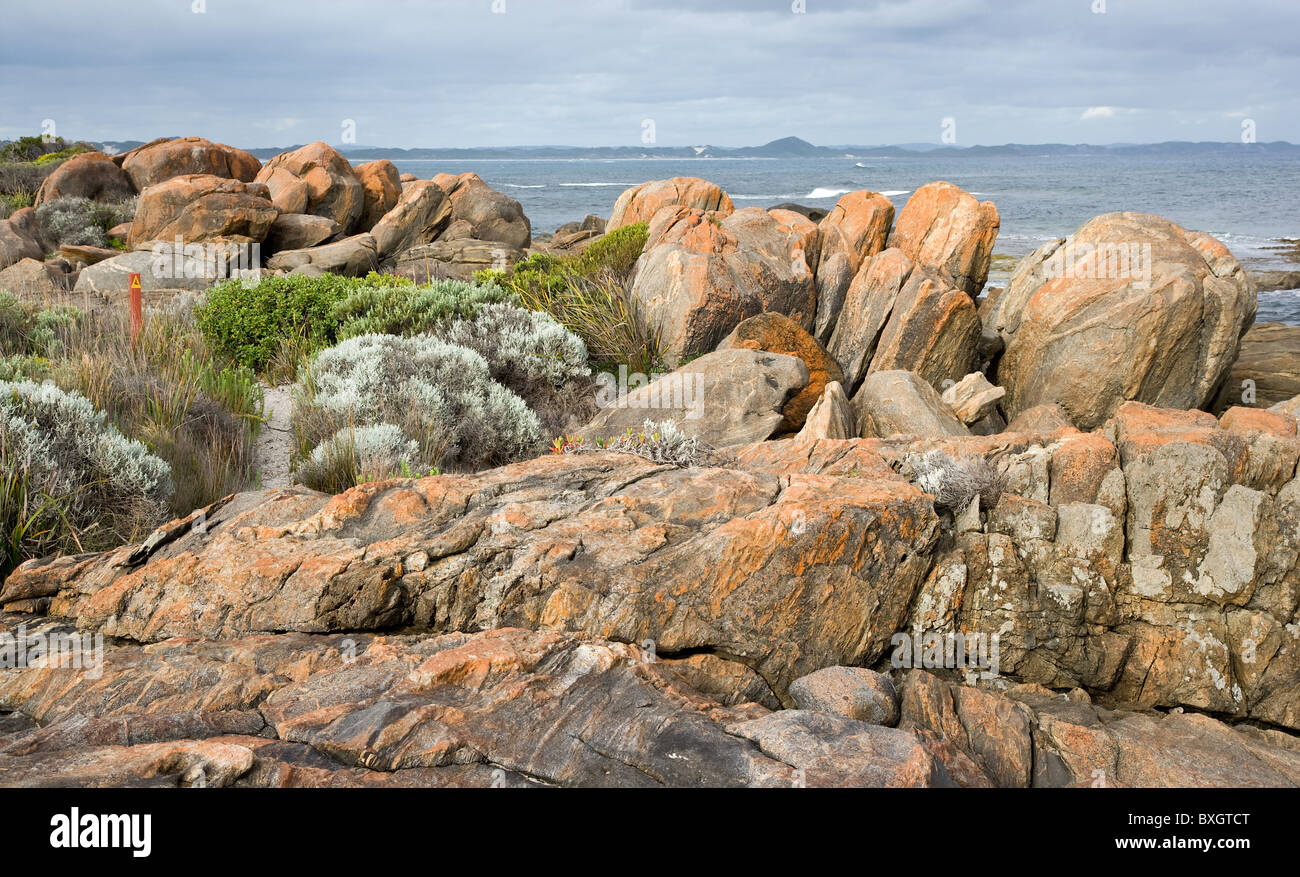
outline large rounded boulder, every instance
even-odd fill
[[[77,197],[100,201],[119,201],[131,197],[136,191],[127,175],[118,167],[110,156],[100,152],[89,152],[76,155],[61,164],[43,181],[35,200],[36,205],[66,197]]]
[[[365,209],[365,189],[355,170],[343,155],[322,141],[271,158],[256,176],[256,182],[265,184],[269,189],[273,203],[284,213],[302,213],[325,217],[337,223],[345,234],[350,232],[360,221]]]
[[[632,287],[632,295],[651,327],[658,332],[666,356],[672,360],[713,350],[742,320],[767,311],[787,315],[807,331],[812,328],[817,296],[809,264],[816,264],[817,227],[809,220],[789,211],[748,208],[724,217],[699,209],[677,206],[662,209],[650,224],[647,241]]]
[[[628,225],[651,221],[657,213],[665,207],[678,206],[713,212],[721,216],[731,215],[735,208],[729,196],[716,184],[695,177],[678,177],[670,179],[646,182],[624,191],[617,200],[607,224],[607,232]]]
[[[819,255],[816,271],[817,300],[815,335],[823,344],[828,343],[838,320],[849,287],[863,263],[886,248],[895,213],[894,206],[887,197],[878,193],[862,190],[845,194],[819,224]]]
[[[197,174],[208,175],[250,182],[254,181],[262,166],[258,159],[246,151],[198,137],[185,137],[150,143],[129,152],[122,158],[121,168],[138,191],[179,176]]]
[[[452,212],[451,221],[464,231],[459,237],[467,237],[475,240],[500,242],[514,248],[527,248],[531,242],[531,224],[517,201],[493,189],[474,173],[464,173],[457,176],[439,173],[432,181],[445,191],[450,200]]]
[[[365,231],[371,230],[380,219],[396,206],[402,194],[402,186],[398,171],[391,161],[382,159],[355,166],[355,171],[363,186],[364,192],[364,207],[358,229]]]
[[[128,241],[130,248],[151,240],[171,241],[178,236],[186,244],[210,242],[241,243],[261,243],[279,214],[265,185],[209,175],[182,175],[148,188],[141,193]]]
[[[1076,426],[1084,430],[1098,427],[1127,400],[1176,410],[1207,406],[1236,359],[1240,338],[1255,318],[1256,293],[1243,270],[1224,245],[1206,234],[1191,232],[1159,216],[1135,213],[1111,213],[1089,220],[1070,239],[1051,243],[1027,257],[984,318],[985,326],[1000,333],[1007,346],[997,370],[998,383],[1009,390],[1003,405],[1009,417],[1042,403],[1060,403]]]

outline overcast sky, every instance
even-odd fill
[[[653,119],[657,145],[754,145],[791,134],[821,145],[939,142],[944,118],[954,119],[957,145],[1054,142],[1095,143],[1241,139],[1242,120],[1253,120],[1258,141],[1300,140],[1300,7],[1298,0],[804,0],[799,14],[788,0],[121,0],[0,0],[0,139],[39,132],[47,118],[68,139],[121,140],[194,134],[249,148],[315,141],[342,142],[345,120],[353,120],[358,144],[402,147],[548,144],[631,145],[641,143],[644,120]]]

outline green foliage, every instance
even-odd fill
[[[367,285],[360,287],[335,306],[332,316],[339,324],[337,337],[341,340],[366,334],[414,335],[431,331],[452,319],[472,317],[483,304],[515,301],[515,296],[495,284],[468,283],[452,279],[435,280],[425,286],[392,283],[374,284],[367,277]],[[372,275],[372,277],[394,277],[394,275]]]
[[[220,353],[254,370],[281,379],[291,379],[299,366],[312,354],[338,341],[366,334],[412,335],[429,331],[457,317],[470,317],[485,303],[514,300],[506,290],[494,285],[441,279],[420,287],[408,278],[371,272],[365,278],[349,278],[326,274],[318,278],[295,275],[264,277],[257,285],[234,280],[214,287],[197,313],[199,328]]]
[[[476,274],[476,280],[497,283],[516,294],[525,308],[547,312],[584,342],[596,368],[613,368],[626,363],[632,370],[650,372],[663,357],[657,334],[650,329],[629,293],[634,269],[647,240],[647,224],[639,223],[617,229],[591,244],[580,255],[564,257],[535,253],[506,272],[487,271]]]
[[[54,152],[50,152],[40,156],[33,162],[38,166],[54,165],[70,158],[75,155],[92,151],[90,147],[84,144],[76,144],[74,146]]]
[[[353,290],[355,280],[327,274],[316,278],[298,275],[264,277],[256,284],[233,280],[213,287],[196,313],[198,327],[218,353],[254,371],[262,372],[280,347],[281,339],[290,336],[304,338],[308,350],[320,349],[332,342],[336,334],[336,324],[332,316],[333,308]]]
[[[22,299],[4,290],[0,290],[0,355],[5,356],[16,354],[51,358],[61,353],[67,335],[83,315],[78,309],[67,307],[44,309],[32,302]]]

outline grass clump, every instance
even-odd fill
[[[663,359],[658,337],[644,321],[630,292],[635,266],[647,240],[647,224],[639,223],[616,229],[573,257],[536,253],[506,272],[480,272],[475,279],[497,283],[514,293],[527,309],[547,312],[586,344],[593,365],[602,369],[626,365],[633,371],[650,372]]]
[[[658,463],[682,467],[710,465],[714,458],[714,450],[699,438],[684,433],[673,420],[659,422],[646,419],[640,432],[629,427],[624,434],[596,440],[590,443],[581,437],[568,436],[555,439],[551,447],[552,454],[563,454],[606,451],[634,454]]]

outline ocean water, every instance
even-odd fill
[[[887,195],[900,210],[917,186],[944,179],[998,205],[1002,225],[994,253],[1022,257],[1046,240],[1067,235],[1098,214],[1122,210],[1155,213],[1191,229],[1205,231],[1222,240],[1247,269],[1300,269],[1274,250],[1280,238],[1300,238],[1300,158],[1241,156],[944,156],[918,152],[916,156],[796,159],[606,160],[396,160],[398,169],[426,179],[437,173],[472,171],[521,203],[536,232],[551,232],[561,224],[592,214],[608,217],[617,196],[626,188],[648,180],[695,175],[719,184],[739,207],[770,207],[787,201],[829,210],[845,192],[866,188]],[[1300,290],[1261,293],[1259,321],[1279,320],[1300,325]],[[989,278],[994,285],[1005,281],[1005,271]]]

